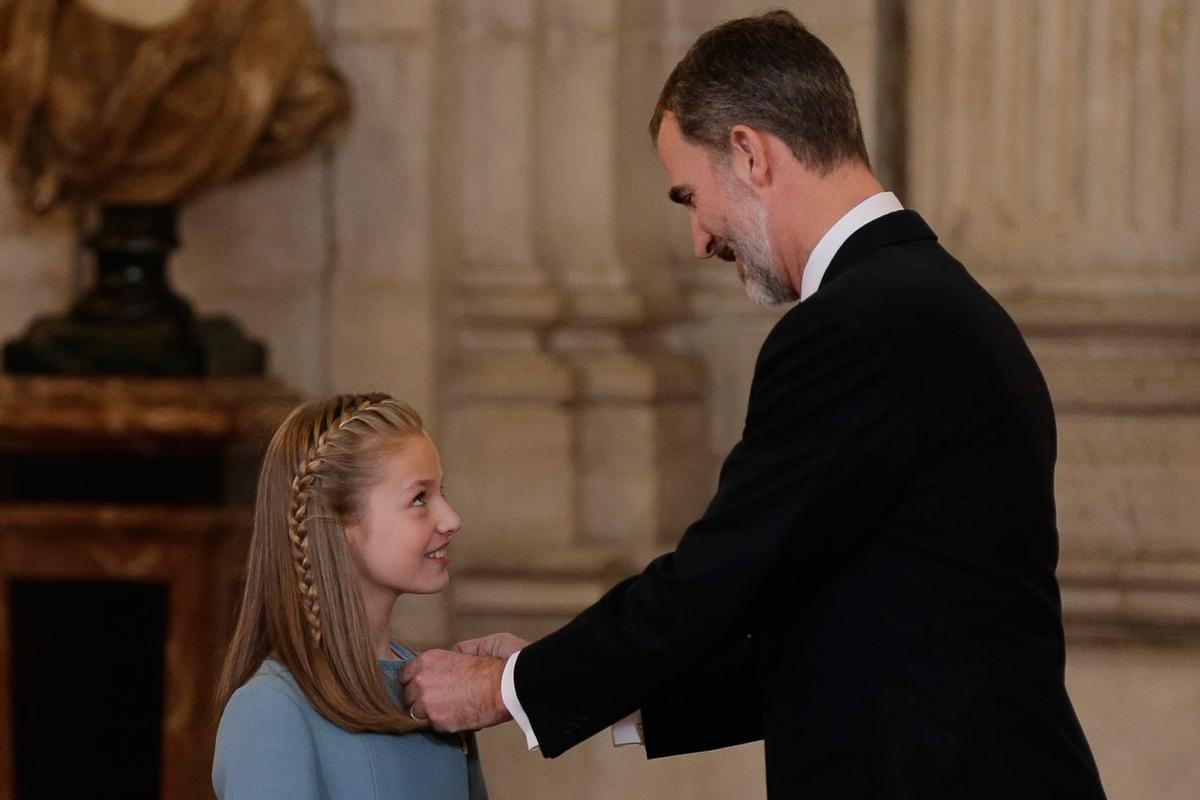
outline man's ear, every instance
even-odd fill
[[[768,185],[771,179],[771,171],[768,156],[767,143],[762,133],[746,125],[739,124],[732,128],[729,135],[730,155],[730,167],[734,175],[756,189],[760,189]]]

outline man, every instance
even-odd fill
[[[768,335],[757,362],[743,437],[725,461],[715,498],[673,551],[620,585],[562,629],[512,654],[521,643],[500,635],[460,645],[458,653],[429,652],[405,669],[406,697],[414,713],[449,731],[495,723],[514,716],[546,756],[555,756],[639,708],[651,758],[765,739],[768,794],[774,797],[1103,799],[1095,764],[1064,687],[1064,644],[1055,568],[1057,551],[1053,488],[1056,435],[1051,401],[1039,370],[1011,319],[949,254],[917,214],[904,209],[871,175],[850,83],[834,55],[785,11],[727,23],[702,36],[668,78],[651,125],[673,200],[688,206],[696,255],[733,261],[751,296],[764,303],[799,301]]]

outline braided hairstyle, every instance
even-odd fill
[[[278,428],[268,447],[260,474],[243,604],[215,699],[221,709],[235,690],[253,675],[266,656],[274,657],[289,669],[318,712],[345,729],[402,732],[426,728],[398,709],[378,668],[367,631],[366,614],[344,530],[364,509],[368,492],[381,478],[386,458],[401,451],[412,438],[427,435],[417,411],[385,394],[341,395],[295,408]]]
[[[363,395],[334,398],[339,403],[327,405],[326,414],[316,420],[312,430],[313,444],[303,455],[296,469],[291,485],[291,498],[287,520],[292,559],[297,577],[300,599],[314,644],[319,646],[321,641],[320,603],[309,552],[308,522],[310,501],[316,484],[323,473],[328,473],[327,459],[338,443],[339,434],[362,414],[367,412],[374,406],[389,402],[397,403],[383,395]]]

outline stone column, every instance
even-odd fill
[[[445,48],[439,83],[441,132],[435,159],[438,171],[438,251],[446,254],[447,283],[455,314],[444,329],[446,362],[442,371],[445,459],[450,466],[449,488],[469,526],[460,541],[460,563],[491,568],[535,564],[572,545],[576,529],[572,420],[566,405],[574,390],[570,370],[543,347],[544,333],[560,314],[560,296],[542,265],[536,235],[536,133],[537,3],[532,0],[459,0],[444,7]]]
[[[579,533],[581,541],[629,552],[657,551],[661,538],[678,536],[682,529],[667,530],[672,506],[697,512],[701,503],[689,501],[680,485],[696,486],[685,477],[687,464],[695,464],[693,446],[672,433],[687,422],[701,390],[700,374],[685,356],[672,356],[645,336],[632,340],[679,309],[680,299],[653,226],[633,219],[638,212],[660,207],[661,178],[645,126],[653,100],[649,80],[623,85],[621,81],[652,64],[661,53],[661,14],[656,3],[625,4],[614,0],[552,0],[543,4],[543,31],[538,78],[539,109],[537,191],[542,246],[546,265],[563,288],[564,316],[550,338],[553,348],[572,368],[575,378],[574,433],[576,441]]]
[[[1102,313],[1135,324],[1194,323],[1199,315],[1200,276],[1194,268],[1200,233],[1193,223],[1200,211],[1200,138],[1195,135],[1200,86],[1196,76],[1196,5],[1193,0],[1158,2],[1058,0],[1002,3],[918,0],[911,5],[913,40],[910,101],[912,198],[995,290],[1017,298],[1030,315],[1047,302],[1067,301],[1078,314]]]
[[[423,0],[338,0],[332,15],[335,60],[348,79],[354,99],[354,121],[333,154],[331,191],[324,210],[334,229],[327,286],[330,298],[328,383],[337,391],[383,390],[414,404],[437,430],[438,273],[433,254],[433,152],[436,134],[434,95],[440,49],[433,3]]]
[[[1062,549],[1060,576],[1068,633],[1071,688],[1111,796],[1188,797],[1200,774],[1185,757],[1155,762],[1147,742],[1189,741],[1197,735],[1200,651],[1200,550],[1195,534],[1200,507],[1200,205],[1200,4],[1193,0],[1014,0],[1010,2],[915,0],[910,4],[909,203],[926,216],[945,243],[1014,314],[1046,373],[1059,418],[1058,515]]]
[[[1199,466],[1185,432],[1197,412],[1190,394],[1200,379],[1200,352],[1195,345],[1200,323],[1200,200],[1195,164],[1200,158],[1200,128],[1191,124],[1200,93],[1200,3],[1189,2],[1016,2],[1005,4],[919,0],[912,5],[910,198],[951,248],[1012,311],[1041,358],[1062,415],[1062,524],[1066,554],[1178,552],[1173,531],[1193,529],[1200,491],[1181,497],[1181,480],[1199,489],[1184,464]],[[1107,459],[1118,456],[1123,464],[1176,464],[1161,475],[1121,468],[1107,483]],[[1084,446],[1079,437],[1106,439]]]
[[[438,293],[440,277],[433,246],[435,117],[435,96],[441,45],[433,0],[335,0],[327,8],[325,30],[335,61],[350,85],[354,102],[354,119],[323,164],[327,180],[321,210],[330,233],[326,246],[322,290],[326,293],[327,319],[322,327],[328,364],[324,377],[326,392],[385,391],[412,404],[421,412],[443,451],[439,413],[439,333],[444,307]],[[444,595],[401,598],[393,617],[397,637],[415,645],[445,641],[448,635],[448,598]]]

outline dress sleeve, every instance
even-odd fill
[[[320,796],[314,745],[302,711],[285,691],[264,680],[254,680],[236,691],[224,709],[218,730],[212,776],[213,787],[218,800],[315,800]]]
[[[488,800],[487,788],[484,780],[475,733],[466,733],[468,765],[469,800]]]

